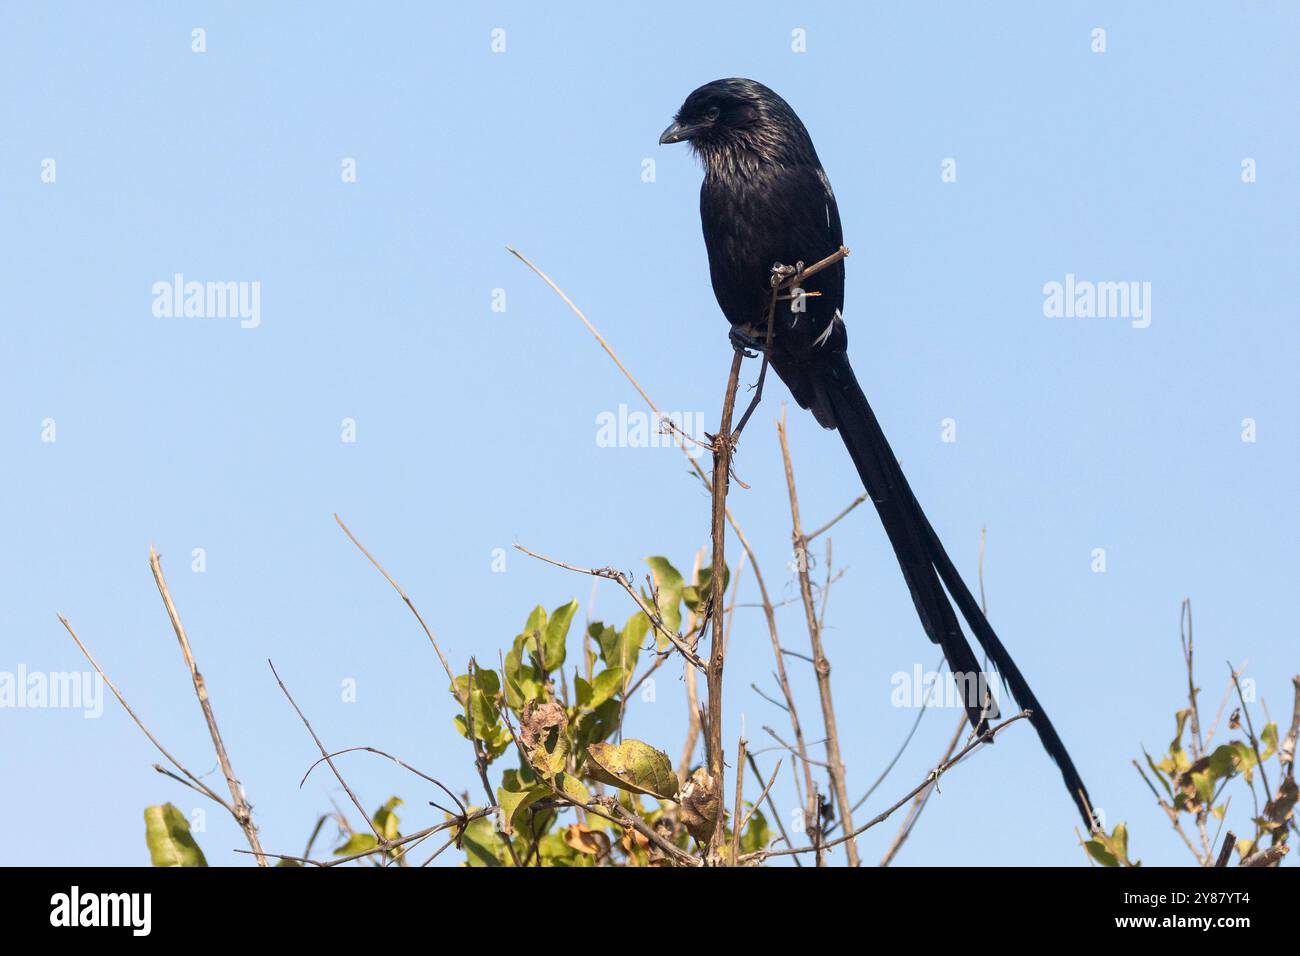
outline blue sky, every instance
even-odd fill
[[[517,543],[578,564],[629,567],[656,553],[686,567],[708,534],[707,502],[675,449],[598,446],[596,417],[640,399],[560,300],[504,250],[511,243],[552,275],[592,319],[662,407],[716,419],[730,354],[699,237],[696,161],[655,140],[690,90],[718,76],[749,75],[780,91],[806,122],[836,190],[849,248],[846,316],[854,365],[929,516],[972,586],[982,526],[991,619],[1055,720],[1107,821],[1128,820],[1133,854],[1148,863],[1187,863],[1183,847],[1128,761],[1167,742],[1186,691],[1178,643],[1179,601],[1192,597],[1205,710],[1213,714],[1233,662],[1244,660],[1275,720],[1287,719],[1296,669],[1297,275],[1298,13],[1292,4],[835,4],[587,5],[186,5],[8,4],[0,15],[0,210],[3,522],[10,544],[0,554],[0,671],[81,671],[85,664],[54,616],[64,612],[141,716],[184,763],[220,782],[200,714],[146,564],[156,544],[268,849],[295,853],[338,790],[322,775],[297,788],[314,750],[265,666],[269,656],[330,746],[376,745],[473,794],[477,783],[437,661],[404,606],[331,521],[337,510],[415,599],[455,665],[497,659],[534,605],[590,599],[590,581],[511,553],[495,574],[493,552]],[[149,769],[157,755],[113,701],[97,721],[70,710],[0,710],[0,816],[40,820],[41,839],[7,840],[4,863],[146,864],[141,808],[170,799],[189,812],[199,798]],[[836,527],[827,641],[851,791],[863,792],[906,735],[916,711],[890,706],[890,675],[936,664],[874,513],[864,507]],[[1081,865],[1070,802],[1032,733],[1017,728],[944,779],[899,863]],[[779,599],[797,598],[775,418],[787,393],[775,382],[741,443],[732,504]],[[759,610],[740,608],[727,675],[727,740],[744,729],[756,749],[786,717],[748,688],[772,689],[770,649]],[[791,434],[805,524],[820,525],[861,488],[838,438],[792,407]],[[191,280],[260,283],[260,322],[155,316],[153,286],[179,272]],[[1150,283],[1150,320],[1045,317],[1043,286],[1077,280]],[[875,813],[919,782],[947,743],[957,711],[927,713],[913,744],[865,809]],[[676,661],[662,668],[656,702],[632,708],[626,730],[677,755],[686,716]],[[368,806],[402,793],[411,828],[430,818],[415,777],[356,755],[344,767]],[[199,839],[212,863],[246,863],[238,830],[213,811]],[[811,671],[790,661],[805,725],[819,725]],[[621,623],[632,611],[625,594],[603,585],[594,615]],[[786,644],[807,647],[799,606],[777,611]],[[863,836],[863,857],[877,861],[896,830],[892,821]],[[206,29],[206,53],[191,52],[193,28]],[[794,807],[788,774],[774,792]]]

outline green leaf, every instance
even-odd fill
[[[560,790],[571,799],[584,805],[590,803],[592,799],[590,792],[579,779],[567,773],[562,773],[557,780],[557,784]]]
[[[479,668],[475,668],[475,686],[478,691],[493,699],[500,693],[500,680],[495,671]],[[470,688],[470,678],[468,674],[462,674],[455,679],[453,694],[459,700],[463,700],[465,692]]]
[[[1107,851],[1103,845],[1096,840],[1090,840],[1085,843],[1085,847],[1089,855],[1101,865],[1104,867],[1118,867],[1119,863],[1115,856]]]
[[[700,569],[697,585],[689,586],[683,589],[683,599],[689,609],[693,611],[698,611],[701,601],[708,596],[711,590],[712,566]],[[723,590],[725,591],[729,584],[729,570],[724,563]]]
[[[575,669],[574,688],[574,695],[575,705],[580,709],[586,708],[590,709],[593,696],[593,690],[592,685],[578,675]]]
[[[1155,763],[1153,758],[1144,749],[1143,752],[1148,765],[1168,796],[1172,797],[1172,791],[1170,785],[1160,767]]]
[[[592,765],[589,769],[590,776],[607,784],[635,793],[641,793],[665,799],[673,799],[677,793],[678,782],[669,757],[662,752],[639,740],[628,739],[619,744],[593,743],[586,749]]]
[[[545,836],[538,842],[539,854],[543,861],[543,865],[568,868],[573,867],[591,867],[596,865],[594,856],[579,852],[566,841],[564,834],[560,833],[552,833]]]
[[[553,610],[549,621],[545,626],[540,644],[544,667],[547,672],[558,670],[565,662],[567,637],[573,618],[578,608],[578,600],[574,600]]]
[[[523,819],[522,814],[528,807],[552,793],[545,785],[537,785],[522,791],[512,791],[501,788],[497,789],[498,803],[502,809],[503,831],[508,835],[514,834],[517,823]]]
[[[683,580],[681,575],[665,557],[655,556],[644,559],[651,568],[658,594],[657,606],[661,620],[670,631],[677,632],[681,624],[681,597],[683,586]]]
[[[536,699],[542,694],[542,684],[538,677],[536,669],[526,662],[527,657],[526,646],[530,635],[522,634],[517,636],[510,651],[505,657],[504,668],[506,679],[506,697],[509,706],[517,712],[521,710],[527,700]]]
[[[1125,822],[1120,822],[1114,828],[1111,838],[1114,847],[1117,852],[1119,859],[1127,860],[1127,831]]]
[[[399,819],[393,810],[404,802],[394,795],[384,805],[376,811],[372,819],[376,827],[386,840],[392,841],[399,837]]]
[[[1094,860],[1107,867],[1130,866],[1141,865],[1130,862],[1128,857],[1127,834],[1126,824],[1122,822],[1117,824],[1110,836],[1100,830],[1094,832],[1091,839],[1085,845],[1085,849]]]
[[[504,842],[494,828],[491,816],[476,818],[466,826],[462,836],[461,844],[466,854],[466,865],[472,867],[498,867],[506,865],[506,850]]]
[[[189,823],[179,809],[171,803],[145,807],[144,815],[146,831],[145,838],[150,854],[151,864],[156,867],[207,867],[206,859],[190,832]]]
[[[1278,745],[1278,728],[1276,722],[1269,722],[1262,730],[1260,738],[1261,742],[1265,744],[1265,748],[1261,755],[1261,760],[1267,760],[1276,752]]]
[[[742,853],[755,852],[766,848],[771,839],[771,833],[764,816],[761,810],[754,809],[748,825],[741,836],[740,847]]]
[[[333,850],[334,856],[346,857],[367,852],[376,848],[378,842],[372,833],[353,833],[346,842]]]
[[[541,633],[545,629],[547,622],[547,616],[544,607],[537,605],[530,614],[526,622],[524,632],[531,637]]]
[[[471,689],[469,675],[461,675],[455,679],[453,692],[462,703],[462,713],[454,717],[454,723],[461,735],[468,739],[471,713],[473,725],[474,737],[484,742],[489,756],[494,759],[505,751],[509,738],[508,731],[500,724],[498,703],[501,687],[500,679],[495,671],[476,668],[474,685]],[[464,700],[468,692],[468,701]]]
[[[627,673],[620,668],[612,667],[603,671],[595,677],[591,686],[591,700],[587,706],[593,709],[616,695],[621,693],[627,679]]]
[[[1244,774],[1248,783],[1253,782],[1253,770],[1258,762],[1253,748],[1247,743],[1243,741],[1233,741],[1228,745],[1233,749],[1238,771]]]
[[[1191,713],[1190,709],[1183,709],[1176,712],[1177,731],[1175,736],[1169,746],[1169,752],[1172,754],[1182,752],[1182,739],[1184,732],[1186,723]]]
[[[646,634],[650,627],[649,620],[643,612],[637,612],[629,620],[621,632],[602,624],[592,625],[591,634],[600,650],[600,657],[608,667],[620,667],[629,672],[634,670]]]
[[[1213,778],[1221,778],[1230,776],[1235,772],[1236,760],[1236,754],[1234,748],[1228,745],[1220,745],[1209,755],[1209,769]]]
[[[579,753],[585,752],[588,745],[607,739],[620,725],[621,705],[618,700],[608,700],[592,710],[579,714],[573,730],[574,750]]]

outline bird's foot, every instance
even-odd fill
[[[783,264],[778,262],[773,264],[771,271],[771,285],[774,289],[780,287],[783,282],[791,277],[801,273],[804,267],[804,263],[800,261],[793,266]]]
[[[767,347],[766,336],[755,336],[751,327],[732,326],[729,335],[730,342],[735,350],[743,352],[747,358],[753,358],[766,351]]]

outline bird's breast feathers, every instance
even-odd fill
[[[722,310],[732,324],[757,326],[764,320],[770,299],[770,278],[773,265],[809,265],[835,252],[843,242],[837,203],[826,176],[819,166],[761,166],[744,176],[706,176],[701,192],[701,215],[713,287]],[[806,280],[805,291],[811,293],[794,310],[792,301],[779,325],[788,328],[789,337],[806,345],[822,345],[842,306],[844,273],[841,262]]]

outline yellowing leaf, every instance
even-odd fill
[[[589,770],[591,776],[605,783],[633,793],[641,793],[665,799],[673,799],[677,793],[677,779],[668,756],[640,740],[628,739],[621,744],[593,743],[586,749],[592,765]]]
[[[156,867],[207,867],[206,859],[191,834],[188,821],[177,807],[170,803],[162,805],[145,807],[144,815],[146,830],[146,843],[150,852],[151,864]]]
[[[564,843],[581,853],[595,856],[599,858],[607,857],[610,853],[611,845],[609,836],[601,831],[591,829],[580,824],[573,824],[566,828],[563,834]]]

